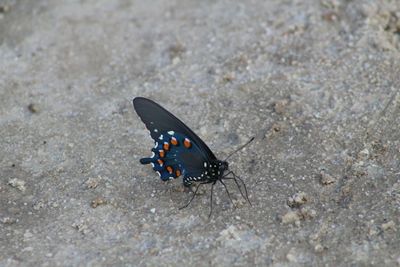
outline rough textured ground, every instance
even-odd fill
[[[295,0],[289,1],[117,1],[9,1],[1,0],[0,8],[0,266],[161,265],[230,266],[234,265],[311,266],[400,266],[400,1]],[[139,164],[139,158],[150,154],[152,143],[147,132],[131,106],[132,98],[140,95],[156,100],[179,117],[204,139],[221,159],[254,134],[255,142],[230,160],[231,168],[245,179],[253,206],[246,205],[234,185],[230,186],[237,209],[233,209],[221,185],[216,188],[214,213],[209,221],[209,188],[203,191],[190,208],[177,210],[192,195],[181,191],[180,180],[164,184],[150,168]]]

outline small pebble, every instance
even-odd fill
[[[336,182],[336,179],[332,176],[324,171],[321,171],[320,174],[320,181],[322,185],[328,185],[332,184]]]
[[[283,215],[281,219],[283,224],[292,224],[290,223],[299,224],[296,222],[300,222],[300,218],[301,219],[297,211],[290,211]]]
[[[315,253],[316,252],[322,252],[324,249],[322,245],[320,244],[318,244],[314,246]]]
[[[5,217],[0,220],[1,223],[10,225],[16,223],[17,221],[16,219],[8,217]]]
[[[391,231],[396,231],[396,229],[394,221],[390,220],[392,221],[386,222],[388,223],[383,223],[381,226],[384,231],[393,230]]]
[[[15,178],[11,179],[10,179],[7,184],[17,189],[22,192],[26,191],[25,182],[19,179]]]
[[[287,202],[289,207],[299,207],[304,204],[308,201],[308,197],[306,193],[302,192],[300,192],[293,195],[294,196],[289,197]]]
[[[92,208],[96,208],[97,206],[106,204],[108,202],[102,197],[97,197],[96,199],[92,200],[91,204]]]
[[[95,178],[89,178],[85,183],[88,189],[95,189],[98,185],[98,180]]]

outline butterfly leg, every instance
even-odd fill
[[[245,183],[244,182],[240,177],[240,176],[237,175],[233,172],[232,171],[233,176],[238,179],[240,180],[243,185],[245,191],[246,197],[247,200],[250,205],[251,207],[252,205],[249,199],[248,194],[247,188]],[[236,182],[236,179],[235,180]]]
[[[253,206],[252,205],[248,197],[248,194],[246,186],[243,180],[238,176],[231,171],[227,173],[223,178],[224,179],[234,180],[243,198],[247,200],[251,206]],[[239,184],[237,180],[239,179],[244,187],[245,193],[244,195],[242,189],[241,191],[241,186]],[[225,177],[230,174],[234,175],[232,176],[234,177]]]
[[[241,187],[237,181],[238,180],[233,177],[224,177],[224,179],[229,180],[234,180],[234,181],[236,184],[239,190],[239,191],[244,199],[247,201],[248,201],[248,199],[243,192],[241,188]]]
[[[200,186],[201,185],[206,183],[208,182],[201,182],[203,183],[199,183],[196,188],[193,194],[193,195],[190,200],[187,204],[179,208],[180,210],[185,208],[188,207],[193,200],[196,195],[197,192]]]
[[[225,183],[221,180],[219,180],[222,184],[224,187],[231,202],[235,209],[237,208],[232,199]]]
[[[213,188],[216,182],[213,182],[211,187],[210,202],[210,212],[208,217],[210,220],[211,214],[212,216],[213,206]]]
[[[234,177],[226,177],[234,172],[230,171],[221,179],[225,179],[234,180],[234,181],[236,184],[243,198],[247,200],[245,196],[242,191],[241,187],[237,181]]]

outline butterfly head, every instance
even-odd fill
[[[229,169],[229,166],[227,161],[219,161],[218,164],[218,168],[220,173],[222,174],[227,170]]]

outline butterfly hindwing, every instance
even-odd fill
[[[184,176],[183,180],[185,185],[190,185],[190,181],[196,180],[200,181],[205,175],[207,163],[207,159],[202,154],[199,147],[188,138],[181,134],[173,131],[168,131],[167,133],[162,132],[157,140],[152,150],[152,156],[149,158],[143,158],[139,161],[143,164],[152,164],[153,170],[157,172],[163,181],[170,180],[178,177],[182,174]]]

